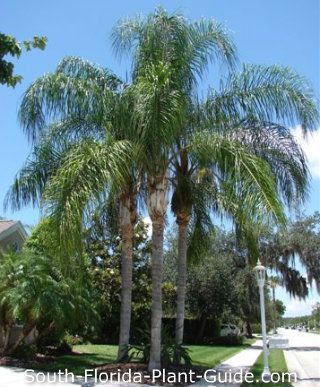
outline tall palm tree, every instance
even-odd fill
[[[132,280],[132,248],[133,230],[136,222],[137,176],[133,163],[131,163],[128,171],[117,162],[127,160],[130,152],[125,155],[124,149],[128,150],[123,140],[129,139],[132,123],[131,113],[130,90],[113,74],[109,70],[101,68],[79,58],[66,57],[60,63],[54,73],[46,75],[36,80],[27,90],[22,101],[20,112],[20,120],[25,130],[35,145],[33,153],[19,173],[9,193],[7,200],[16,208],[29,203],[38,204],[42,199],[43,193],[48,183],[63,165],[68,164],[72,160],[78,163],[75,171],[85,173],[91,167],[92,178],[100,176],[98,190],[115,194],[119,204],[119,224],[122,237],[122,276],[120,330],[118,360],[124,360],[127,356],[130,332]],[[71,208],[78,217],[66,225],[68,218],[60,219],[56,218],[61,235],[71,236],[68,240],[61,238],[62,246],[71,254],[81,245],[82,215],[81,210],[97,190],[93,180],[85,182],[79,178],[74,182],[73,190],[78,185],[87,183],[92,190],[78,197],[77,207]],[[94,166],[95,156],[103,158],[98,166]],[[70,171],[69,182],[72,179]],[[72,223],[72,230],[68,228]],[[90,164],[85,165],[84,160]],[[55,123],[49,123],[53,119]],[[116,190],[111,188],[117,186]]]
[[[149,161],[146,167],[147,201],[148,210],[153,226],[152,244],[153,248],[152,261],[152,301],[150,370],[160,367],[161,325],[162,312],[161,293],[164,220],[167,208],[170,175],[169,166],[171,156],[175,143],[178,139],[185,120],[186,106],[196,79],[201,77],[209,62],[217,58],[230,64],[234,64],[235,54],[235,48],[223,26],[213,21],[202,20],[195,23],[190,23],[179,14],[170,15],[159,7],[155,12],[145,18],[137,17],[120,21],[114,30],[114,45],[118,53],[129,51],[133,52],[133,82],[136,86],[138,95],[137,102],[138,120],[143,131],[141,137],[144,153]]]
[[[247,146],[251,152],[267,161],[270,166],[276,182],[278,193],[285,203],[289,205],[299,202],[306,197],[308,182],[308,172],[304,155],[291,134],[288,126],[302,122],[305,132],[316,128],[318,117],[317,108],[307,81],[287,68],[276,66],[246,66],[239,72],[232,72],[225,82],[221,82],[220,90],[211,91],[201,107],[200,115],[196,106],[191,108],[187,125],[195,131],[204,126],[211,132],[226,136],[229,140],[236,139]],[[172,202],[172,209],[176,217],[179,232],[177,298],[176,341],[177,345],[181,345],[183,338],[183,325],[186,279],[187,231],[194,212],[194,221],[200,213],[195,210],[197,195],[191,193],[195,186],[199,174],[204,172],[203,165],[199,168],[196,161],[178,144],[182,150],[175,159],[173,167],[175,171],[176,185]],[[239,226],[239,212],[234,214],[234,204],[230,200],[222,210],[228,213],[234,217]],[[199,240],[199,231],[205,231],[199,220],[194,223],[199,228],[195,230],[197,237],[191,241]],[[214,160],[208,160],[212,167],[217,167]],[[190,139],[184,136],[184,144]],[[211,219],[206,215],[207,225]],[[192,252],[197,249],[191,246]],[[200,201],[203,206],[203,197]],[[214,200],[214,195],[209,199]]]
[[[272,290],[272,305],[273,323],[273,333],[275,334],[277,333],[276,326],[276,307],[275,290],[276,288],[279,284],[279,278],[275,276],[272,276],[268,278],[268,284]]]
[[[236,58],[235,48],[226,30],[220,25],[210,20],[190,23],[179,15],[169,15],[160,8],[146,18],[138,17],[124,20],[117,25],[114,32],[114,46],[120,52],[124,50],[133,52],[133,81],[139,90],[138,107],[144,145],[144,152],[151,162],[147,169],[147,199],[150,218],[154,224],[153,244],[154,248],[153,261],[153,301],[152,305],[150,370],[160,366],[161,294],[161,280],[163,233],[163,220],[167,205],[168,177],[170,181],[170,165],[173,161],[180,192],[187,187],[189,157],[186,144],[183,140],[190,130],[189,112],[196,83],[202,76],[208,65],[214,58],[228,64],[232,69]],[[205,106],[206,117],[211,125],[211,130],[222,130],[231,125],[234,129],[241,121],[251,119],[266,123],[274,121],[289,123],[301,122],[305,129],[314,127],[317,117],[317,111],[305,80],[295,74],[289,69],[276,66],[265,67],[259,66],[245,66],[241,72],[231,74],[218,92],[211,92]],[[177,199],[174,206],[180,235],[178,266],[178,294],[177,343],[181,343],[181,328],[183,319],[185,283],[187,225],[191,217],[189,197],[184,204],[177,206]],[[274,206],[275,202],[268,207],[280,216],[279,209]],[[300,179],[302,187],[304,177],[298,176],[301,171],[297,169],[295,179]],[[191,192],[185,190],[185,198]],[[282,164],[279,157],[278,164]]]

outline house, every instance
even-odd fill
[[[6,220],[0,220],[0,250],[4,250],[2,251],[13,249],[11,250],[17,251],[21,250],[22,246],[28,235],[20,221]]]

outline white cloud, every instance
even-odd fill
[[[308,135],[304,138],[302,131],[300,126],[298,126],[292,130],[292,134],[293,134],[305,153],[308,160],[310,171],[313,179],[320,179],[320,128],[316,131]]]
[[[320,300],[319,299],[313,298],[308,298],[307,300],[303,301],[296,298],[292,298],[286,306],[285,318],[286,317],[294,317],[301,316],[310,315],[312,311],[312,305],[313,305]]]

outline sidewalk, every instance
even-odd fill
[[[221,383],[218,382],[214,383],[215,380],[218,380],[218,375],[220,375],[221,381],[225,381],[226,374],[231,376],[240,371],[243,375],[250,370],[256,361],[258,357],[262,351],[262,341],[258,340],[250,347],[240,352],[219,365],[219,366],[215,368],[215,373],[211,377],[207,377],[207,382],[205,379],[201,379],[200,381],[192,385],[198,387],[202,386],[221,387],[240,387],[242,383],[229,383],[225,382]]]

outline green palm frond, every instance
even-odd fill
[[[83,138],[101,139],[105,138],[108,122],[107,118],[105,121],[100,117],[94,114],[88,114],[83,116],[77,115],[71,115],[59,121],[51,123],[44,128],[38,142],[50,142],[53,144],[63,141],[72,143]]]
[[[113,90],[117,90],[123,83],[112,71],[106,68],[101,67],[95,64],[78,57],[69,56],[62,59],[58,65],[56,71],[58,73],[62,73],[68,76],[79,79],[94,80],[96,81],[97,85],[104,89],[107,87]]]
[[[28,88],[23,97],[19,112],[19,120],[24,129],[31,140],[36,140],[49,120],[59,120],[69,118],[70,115],[84,117],[91,115],[97,117],[103,117],[109,112],[113,105],[115,76],[107,70],[97,68],[89,63],[78,58],[65,58],[60,64],[56,72],[47,74],[39,78]]]
[[[214,175],[221,181],[224,186],[232,187],[230,194],[240,195],[243,201],[244,206],[250,208],[255,208],[265,214],[271,214],[281,223],[285,223],[285,218],[282,207],[281,202],[279,201],[275,179],[271,169],[267,162],[253,154],[240,143],[232,139],[217,134],[203,133],[194,136],[193,144],[190,147],[190,152],[197,161],[200,166],[207,167],[211,165]]]
[[[102,195],[107,192],[111,181],[120,187],[126,184],[130,178],[130,167],[132,163],[133,154],[131,144],[125,141],[120,141],[105,143],[89,140],[85,140],[72,149],[63,160],[62,164],[57,172],[49,182],[44,193],[44,204],[46,212],[49,216],[53,218],[56,230],[58,230],[61,240],[62,250],[70,254],[75,251],[81,244],[83,222],[86,208],[93,201],[100,201]]]
[[[18,210],[29,204],[35,206],[39,205],[43,193],[48,179],[57,171],[61,164],[63,157],[72,145],[56,138],[54,144],[50,141],[44,141],[35,147],[23,166],[16,176],[12,185],[6,194],[5,203],[4,202],[5,208],[11,207],[14,210]]]
[[[217,191],[216,186],[208,181],[202,182],[200,184],[195,183],[192,187],[192,194],[193,208],[190,227],[189,228],[187,258],[189,263],[196,263],[203,259],[205,259],[207,254],[210,249],[210,244],[212,235],[215,229],[211,217],[212,210],[217,211],[216,205],[217,203],[216,199]]]
[[[277,181],[278,191],[284,201],[288,205],[297,204],[304,201],[308,195],[309,177],[309,172],[306,158],[300,146],[296,141],[294,137],[286,127],[272,123],[253,121],[250,120],[243,123],[230,133],[231,137],[236,139],[247,146],[252,152],[267,161],[271,168]]]
[[[112,34],[114,51],[118,54],[133,53],[133,78],[143,74],[146,64],[163,62],[175,69],[175,79],[189,89],[196,81],[196,77],[201,78],[204,72],[213,61],[225,63],[231,67],[235,64],[237,56],[235,46],[228,31],[222,24],[215,21],[202,19],[193,23],[178,13],[170,14],[160,6],[154,12],[145,17],[141,15],[131,18],[126,18],[119,21],[115,27]]]
[[[145,70],[145,75],[140,77],[134,88],[136,95],[136,116],[138,133],[136,139],[141,145],[150,161],[152,159],[156,162],[161,159],[163,155],[167,158],[174,139],[178,138],[186,100],[184,94],[172,85],[172,71],[165,63],[161,63],[155,66],[151,64]],[[152,167],[152,163],[148,166]]]
[[[319,116],[316,103],[313,98],[313,93],[309,84],[305,78],[296,74],[293,70],[288,67],[283,67],[276,65],[269,66],[249,65],[244,65],[241,72],[231,74],[225,82],[221,82],[220,91],[212,91],[208,99],[206,109],[213,125],[222,125],[226,119],[234,119],[236,123],[251,116],[261,121],[282,123],[290,126],[301,124],[304,129],[316,129],[319,121]]]
[[[209,20],[201,19],[200,20],[189,25],[189,37],[190,57],[191,69],[201,78],[203,71],[207,69],[209,62],[224,62],[232,68],[234,68],[237,60],[237,53],[235,45],[231,38],[230,33],[223,24],[218,22],[213,19]]]

